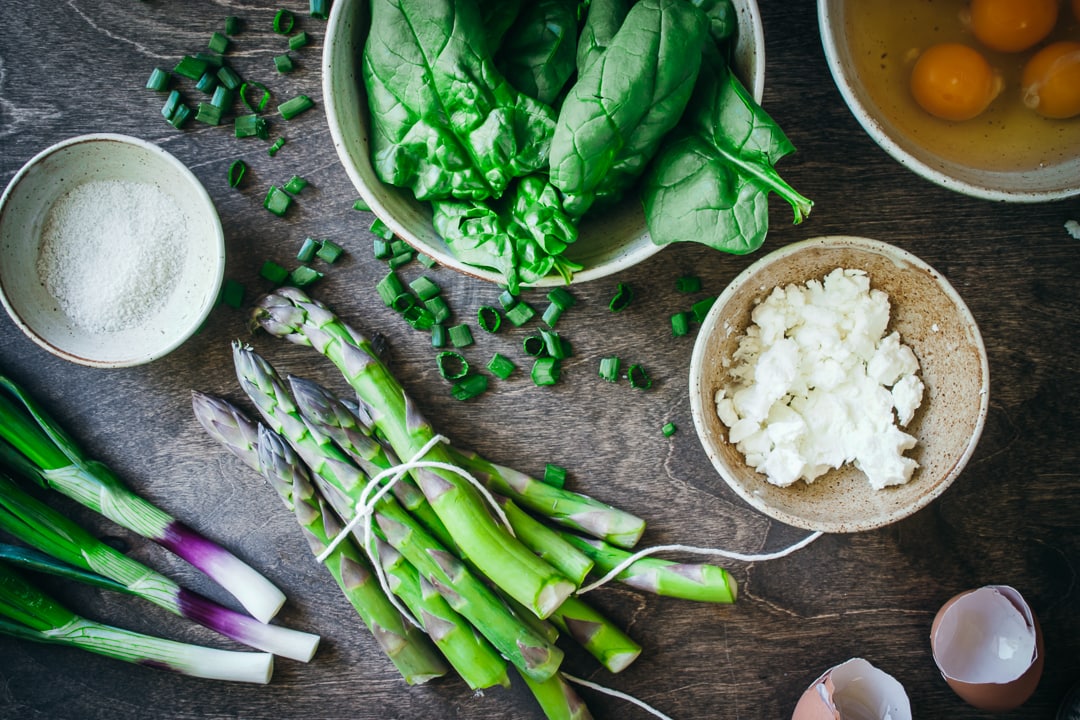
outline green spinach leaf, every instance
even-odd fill
[[[579,36],[576,55],[576,65],[578,73],[584,73],[590,63],[603,53],[626,18],[633,0],[591,0],[588,5],[586,18]]]
[[[577,0],[538,0],[526,6],[512,25],[496,55],[496,65],[516,89],[553,107],[576,68],[577,30]]]

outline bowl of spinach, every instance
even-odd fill
[[[764,50],[761,20],[755,0],[545,0],[533,3],[484,0],[337,0],[329,19],[323,59],[324,105],[340,161],[363,200],[394,234],[441,264],[509,287],[554,285],[609,276],[646,259],[671,242],[696,239],[728,252],[747,253],[760,246],[767,224],[767,194],[774,191],[792,204],[800,220],[812,205],[780,179],[772,164],[795,148],[759,105],[764,83]]]

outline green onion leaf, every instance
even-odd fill
[[[260,270],[260,276],[274,284],[279,285],[283,283],[288,279],[289,273],[287,269],[281,265],[271,260],[267,260],[262,266]]]
[[[618,283],[615,294],[609,304],[609,309],[613,312],[620,312],[626,309],[631,303],[634,297],[633,289],[628,285],[623,283]]]
[[[178,129],[183,127],[193,112],[190,107],[181,103],[175,109],[172,115],[169,119],[170,124]]]
[[[305,287],[324,277],[323,273],[312,268],[306,265],[301,265],[291,271],[289,277],[290,284],[296,287]]]
[[[208,70],[198,80],[195,85],[196,89],[206,94],[212,94],[218,85],[216,71]]]
[[[329,0],[309,0],[309,8],[310,16],[317,19],[327,20],[329,16]]]
[[[709,297],[696,303],[692,306],[692,312],[697,322],[700,323],[704,321],[717,298],[713,297]]]
[[[434,348],[440,348],[445,347],[448,340],[445,326],[440,324],[436,324],[431,327],[431,343]]]
[[[228,171],[228,183],[230,187],[235,188],[239,187],[246,173],[247,165],[242,159],[236,159],[230,165]]]
[[[560,362],[557,358],[547,357],[542,357],[535,360],[531,373],[531,377],[535,385],[540,386],[548,386],[556,384],[560,378],[561,369]]]
[[[196,52],[194,58],[207,64],[206,65],[208,70],[215,71],[225,65],[224,57],[219,53],[207,52]]]
[[[370,232],[375,235],[388,241],[392,240],[393,236],[393,231],[379,218],[375,216],[369,228]],[[395,254],[392,250],[391,255]]]
[[[172,120],[171,119],[181,105],[182,98],[180,92],[174,89],[169,93],[160,113],[168,120]]]
[[[481,329],[489,333],[495,333],[500,329],[501,323],[501,316],[496,308],[489,306],[481,306],[478,310],[478,324]]]
[[[599,376],[603,379],[609,382],[617,382],[619,376],[619,372],[621,364],[621,360],[617,357],[606,357],[601,359],[599,366]]]
[[[240,19],[235,16],[227,16],[224,23],[224,27],[226,35],[236,35],[240,30]]]
[[[496,352],[488,363],[487,368],[492,374],[504,380],[510,377],[517,366],[508,358],[500,353]]]
[[[409,251],[392,256],[388,261],[388,265],[392,268],[396,269],[406,265],[414,259],[416,255],[415,251],[409,249]]]
[[[333,264],[340,258],[344,251],[343,247],[328,239],[323,239],[320,243],[315,255],[320,259],[329,264]]]
[[[449,338],[451,343],[454,347],[466,347],[473,344],[474,340],[469,326],[464,324],[460,324],[452,326],[448,329]]]
[[[234,120],[234,134],[236,138],[257,137],[267,140],[269,133],[268,121],[256,114],[247,114],[238,116]]]
[[[486,375],[475,374],[466,377],[459,381],[452,387],[451,392],[453,397],[458,400],[463,401],[476,397],[486,391],[488,387],[488,380]]]
[[[435,283],[425,276],[420,276],[411,282],[409,286],[421,301],[424,302],[441,294],[441,288]]]
[[[568,344],[557,332],[540,329],[540,335],[544,342],[546,354],[549,356],[560,360],[570,356],[571,352]]]
[[[367,202],[362,198],[358,198],[353,205],[353,209],[359,211],[370,211],[371,209]]]
[[[314,107],[314,102],[306,95],[301,94],[279,105],[278,110],[282,117],[286,120],[290,120],[302,113]]]
[[[305,46],[309,43],[309,37],[307,33],[303,31],[301,31],[289,38],[288,46],[290,50],[295,51]]]
[[[261,83],[257,82],[243,82],[240,86],[240,98],[246,108],[252,113],[260,112],[265,109],[268,104],[271,97],[271,93],[267,87]],[[253,106],[248,98],[248,94],[251,89],[260,90],[262,93],[257,103]]]
[[[279,9],[276,13],[273,22],[273,31],[279,34],[288,34],[292,30],[295,19],[293,13],[286,9]]]
[[[677,432],[677,427],[674,422],[669,422],[664,424],[662,428],[662,432],[665,437],[670,437]]]
[[[389,307],[393,307],[398,297],[407,293],[405,287],[395,272],[391,271],[386,275],[377,283],[376,288],[378,294],[385,304]]]
[[[627,374],[629,381],[631,387],[637,389],[647,389],[651,387],[652,381],[650,377],[643,367],[637,364],[630,366]]]
[[[679,312],[672,315],[670,319],[671,321],[672,335],[675,337],[682,337],[689,333],[690,322],[693,314],[689,312]]]
[[[275,56],[273,60],[277,73],[288,73],[294,70],[293,62],[290,56],[286,52],[286,54]]]
[[[375,238],[373,241],[373,254],[376,260],[386,260],[392,257],[391,247],[389,242],[381,238]]]
[[[423,266],[429,269],[435,267],[437,263],[435,259],[429,255],[418,251],[416,258]]]
[[[518,301],[517,296],[509,290],[503,290],[499,296],[499,302],[504,310],[508,310],[514,306]]]
[[[225,53],[230,43],[229,39],[226,35],[219,32],[213,32],[208,43],[208,48],[213,52],[221,54]]]
[[[422,305],[412,304],[402,312],[403,317],[414,329],[422,331],[429,330],[436,325],[433,314]]]
[[[677,279],[676,284],[677,291],[683,293],[692,293],[700,291],[702,286],[701,279],[696,276],[684,276]]]
[[[159,92],[165,91],[168,87],[171,76],[169,72],[160,68],[155,67],[148,78],[145,88]]]
[[[267,150],[269,156],[273,157],[284,145],[286,141],[283,137],[278,137],[274,142]]]
[[[315,258],[320,242],[307,236],[303,242],[297,254],[296,258],[299,262],[304,263],[310,262]]]
[[[440,376],[447,380],[457,380],[466,376],[470,368],[469,364],[465,358],[459,353],[452,351],[441,351],[436,356],[436,362]]]
[[[548,485],[559,488],[564,488],[567,475],[566,468],[548,462],[545,466],[545,471],[542,480]]]
[[[520,327],[534,317],[536,313],[534,309],[526,302],[520,301],[505,311],[505,318],[516,327]]]
[[[224,281],[220,295],[221,302],[231,307],[239,309],[243,304],[245,289],[244,285],[233,279],[229,278]]]
[[[550,327],[554,327],[558,321],[563,311],[563,308],[555,302],[551,302],[542,315],[542,321]]]
[[[233,100],[233,92],[222,86],[218,85],[214,90],[210,104],[218,108],[224,113],[230,108]]]
[[[230,67],[226,65],[217,70],[216,75],[218,80],[221,85],[230,90],[237,90],[242,86],[242,81],[239,75]]]
[[[280,217],[285,215],[292,202],[291,196],[286,193],[275,185],[271,185],[264,200],[264,207],[272,213]]]
[[[437,323],[443,323],[450,319],[451,315],[451,309],[442,296],[437,296],[424,301],[424,305],[433,315]]]
[[[200,102],[197,107],[196,120],[203,122],[210,125],[219,125],[221,120],[222,113],[221,109],[207,102]]]
[[[292,194],[297,194],[306,187],[309,185],[308,181],[302,177],[294,174],[284,185],[284,190]]]
[[[539,335],[531,335],[523,338],[523,349],[526,354],[531,357],[540,357],[544,355],[546,351],[546,345],[544,338]]]
[[[185,78],[196,81],[200,79],[208,69],[208,63],[204,60],[189,56],[184,56],[173,69],[173,73]]]
[[[561,287],[557,287],[547,293],[547,297],[550,302],[558,306],[561,310],[565,311],[574,305],[576,301],[573,295],[567,290]]]

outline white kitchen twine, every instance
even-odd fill
[[[423,626],[400,603],[390,588],[374,547],[373,518],[374,507],[385,494],[410,471],[416,469],[440,469],[457,474],[475,487],[492,509],[505,529],[513,536],[514,532],[504,512],[487,488],[469,472],[453,464],[422,460],[439,443],[450,443],[445,436],[436,434],[409,460],[381,471],[369,479],[354,507],[354,515],[317,558],[320,563],[324,562],[338,545],[362,523],[364,524],[364,547],[381,586],[388,599],[410,623],[422,630]],[[598,580],[576,590],[576,595],[587,593],[613,580],[625,569],[641,558],[661,552],[678,552],[716,556],[744,562],[760,562],[783,558],[805,547],[823,535],[823,531],[816,531],[803,539],[778,551],[762,554],[749,554],[715,548],[706,548],[676,544],[652,546],[633,553]],[[633,696],[562,672],[562,677],[568,681],[632,703],[662,720],[674,720]]]

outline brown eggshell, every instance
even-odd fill
[[[819,684],[824,684],[827,694],[831,696],[835,690],[831,678],[827,674],[816,681],[803,693],[793,712],[792,720],[841,720],[839,712],[829,706],[821,696],[819,690]]]
[[[943,678],[954,692],[969,704],[979,709],[991,712],[1004,712],[1017,708],[1029,699],[1034,692],[1041,677],[1045,659],[1045,654],[1043,634],[1037,618],[1032,614],[1036,643],[1036,658],[1026,672],[1017,679],[1007,683],[969,683],[950,678],[942,671]],[[976,591],[970,590],[958,594],[949,599],[939,610],[932,624],[931,631],[931,650],[936,650],[935,638],[943,616],[959,599]]]

